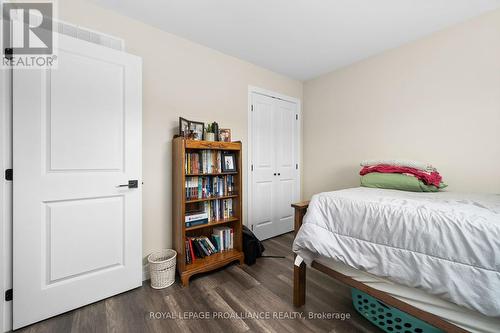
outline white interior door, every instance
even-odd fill
[[[274,125],[277,119],[274,110],[274,102],[272,98],[258,94],[254,94],[252,100],[253,111],[252,112],[252,162],[253,167],[252,174],[252,204],[251,211],[253,231],[259,239],[270,238],[266,235],[273,233],[275,218],[274,214],[274,209],[276,197],[276,167],[275,144],[277,137],[274,131]]]
[[[298,146],[297,135],[297,104],[292,102],[276,99],[275,102],[275,113],[278,120],[275,126],[277,138],[276,146],[276,167],[278,172],[276,179],[276,195],[277,199],[275,203],[275,219],[274,236],[294,230],[294,211],[291,205],[299,200],[298,191],[298,155],[297,150]]]
[[[252,139],[252,152],[251,161],[253,168],[251,172],[251,222],[254,232],[259,239],[267,239],[293,230],[293,211],[290,205],[298,200],[298,138],[297,103],[254,93],[252,97],[251,135]]]
[[[13,284],[13,325],[15,329],[139,286],[142,281],[141,134],[142,83],[140,58],[60,34],[58,46],[58,68],[50,70],[15,70],[13,78]],[[130,180],[138,180],[138,188],[116,187]]]

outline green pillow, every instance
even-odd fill
[[[374,173],[369,173],[361,177],[361,186],[373,188],[393,189],[398,190],[417,192],[438,192],[440,188],[446,187],[446,185],[442,183],[439,188],[433,185],[427,185],[417,178],[413,176],[403,175],[405,174],[389,173],[380,173],[372,172]]]

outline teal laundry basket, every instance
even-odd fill
[[[443,333],[445,332],[425,322],[395,308],[385,304],[373,297],[357,289],[351,288],[352,294],[353,304],[356,310],[363,316],[375,325],[386,332],[391,333]]]

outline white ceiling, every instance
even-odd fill
[[[174,34],[296,79],[307,80],[434,32],[451,25],[500,7],[500,0],[141,0],[93,0],[99,4]]]

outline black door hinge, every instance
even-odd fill
[[[296,164],[296,168],[298,171],[298,164]]]
[[[4,57],[9,60],[11,60],[13,57],[13,49],[11,48],[5,48],[4,51]]]
[[[253,163],[251,166],[251,171],[253,171],[254,167],[253,168]]]
[[[251,111],[253,111],[254,107],[253,109],[253,105],[251,105]]]
[[[296,120],[298,120],[298,114],[296,114]]]
[[[10,181],[14,180],[13,179],[13,169],[6,169],[5,172],[5,180]]]
[[[13,289],[9,289],[5,291],[5,301],[12,301],[13,297]]]

